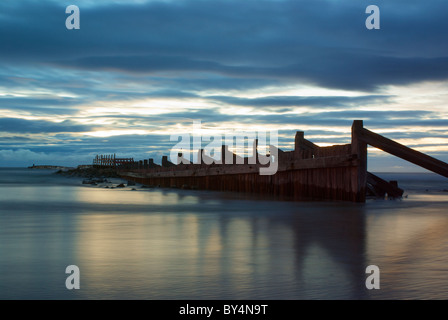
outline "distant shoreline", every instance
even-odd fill
[[[33,166],[26,167],[29,169],[51,169],[68,170],[73,169],[75,168],[62,166],[48,165],[37,165],[37,166],[33,164]]]
[[[63,167],[67,169],[65,170],[61,169],[55,173],[65,176],[73,177],[96,178],[121,178],[116,169],[114,168],[99,168],[83,166],[79,166],[78,168],[69,168]]]

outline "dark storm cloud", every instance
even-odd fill
[[[0,146],[2,146],[8,144],[13,144],[18,142],[21,143],[26,142],[30,142],[34,139],[31,138],[19,136],[12,136],[10,137],[0,137]]]
[[[388,127],[393,128],[401,126],[447,127],[447,120],[437,119],[437,115],[429,111],[364,111],[352,110],[321,112],[318,117],[313,113],[289,114],[274,114],[266,115],[248,114],[240,115],[224,114],[216,109],[211,109],[204,112],[200,110],[177,113],[173,115],[125,115],[99,116],[95,118],[108,119],[112,124],[114,129],[136,129],[147,130],[163,128],[167,130],[179,124],[187,127],[187,133],[194,120],[201,120],[202,126],[212,128],[221,123],[227,123],[232,127],[232,123],[249,124],[257,123],[265,125],[267,131],[279,125],[292,125],[297,127],[315,125],[330,127],[341,127],[350,128],[353,119],[365,119],[365,126],[374,129]],[[57,138],[59,133],[69,133],[88,132],[96,130],[108,130],[112,125],[81,125],[69,119],[59,123],[41,120],[27,120],[16,118],[0,118],[0,132],[16,133],[52,133]],[[136,144],[142,142],[141,138],[129,140]],[[423,120],[412,120],[415,118],[424,116],[429,119]],[[88,144],[88,140],[83,139],[82,143]]]
[[[0,107],[0,110],[7,110],[22,111],[26,112],[31,113],[35,116],[54,115],[67,115],[74,114],[79,110],[77,110],[70,108],[65,107],[63,108],[55,107],[51,107],[45,106],[47,107],[31,106],[11,105],[7,107]]]
[[[415,57],[411,58],[383,56],[362,53],[344,52],[340,50],[325,50],[333,52],[319,60],[312,56],[302,56],[301,61],[285,66],[276,66],[268,67],[245,65],[247,66],[233,66],[209,61],[190,59],[183,57],[155,56],[120,56],[108,57],[98,56],[85,58],[59,63],[77,68],[84,68],[90,70],[109,70],[142,73],[173,72],[205,72],[221,74],[232,78],[234,82],[238,83],[238,77],[256,77],[276,80],[304,81],[326,87],[354,90],[373,90],[376,86],[390,84],[405,84],[429,80],[444,80],[448,78],[448,57],[424,58]],[[325,70],[319,70],[323,66]]]
[[[88,131],[92,128],[90,127],[76,124],[69,120],[67,120],[57,123],[48,121],[40,120],[28,120],[16,118],[0,118],[0,132],[21,133],[46,133],[69,132],[81,132]]]
[[[49,114],[58,115],[62,115],[73,114],[78,111],[72,106],[82,103],[82,99],[66,98],[34,98],[12,97],[0,97],[0,110],[11,110],[18,111],[18,110],[30,112],[34,115]]]
[[[419,126],[431,128],[432,127],[444,127],[448,126],[447,120],[438,119],[438,115],[431,111],[413,111],[409,110],[401,111],[349,110],[319,112],[317,117],[314,112],[279,114],[275,114],[264,115],[245,113],[247,114],[224,114],[218,109],[210,109],[205,112],[198,110],[195,112],[180,112],[175,114],[147,115],[118,115],[106,116],[111,120],[116,119],[118,120],[123,119],[135,129],[150,129],[154,127],[159,128],[163,126],[166,130],[179,124],[187,128],[187,133],[192,131],[193,121],[201,121],[201,126],[210,128],[227,123],[230,127],[227,129],[231,130],[234,123],[239,124],[264,124],[267,131],[282,125],[294,126],[299,130],[301,127],[313,125],[328,127],[326,134],[332,133],[332,127],[337,127],[350,128],[354,119],[364,120],[364,125],[368,128],[396,128],[402,126]],[[307,130],[307,134],[314,134],[317,132],[312,130]],[[414,118],[427,118],[424,120],[414,120]],[[98,116],[98,118],[104,118],[104,116]]]
[[[388,2],[379,0],[376,4],[382,9],[382,30],[369,31],[364,27],[366,2],[309,0],[305,1],[216,1],[186,1],[152,2],[140,5],[81,6],[81,30],[66,31],[64,7],[51,3],[24,2],[13,6],[3,6],[4,15],[0,19],[0,37],[3,41],[0,56],[3,60],[24,63],[51,63],[55,65],[92,70],[113,70],[141,74],[154,74],[162,72],[219,74],[237,81],[246,78],[300,81],[336,88],[373,90],[381,85],[410,83],[418,81],[448,79],[448,47],[443,30],[448,30],[448,22],[444,13],[448,8],[448,2],[437,0],[423,3],[417,0]]]
[[[23,106],[27,107],[32,106],[69,106],[74,105],[79,103],[79,99],[67,98],[61,99],[53,98],[55,99],[46,98],[38,99],[19,97],[12,97],[4,96],[0,98],[0,107],[8,107]]]
[[[262,77],[260,78],[253,77],[239,78],[227,77],[223,75],[208,74],[206,75],[196,75],[193,77],[189,78],[185,75],[181,77],[176,76],[172,78],[167,78],[155,77],[148,79],[148,81],[169,87],[181,88],[184,90],[198,91],[217,90],[246,90],[257,89],[270,86],[279,86],[288,84],[288,81],[281,79],[275,79]]]
[[[89,70],[96,69],[100,69],[121,70],[140,73],[146,73],[168,71],[182,72],[185,71],[208,72],[224,72],[228,69],[240,69],[235,67],[236,68],[227,67],[215,62],[197,60],[185,57],[154,55],[149,55],[147,56],[97,56],[82,58],[66,62],[64,61],[59,63],[70,65],[74,67],[81,67]]]

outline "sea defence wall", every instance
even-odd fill
[[[124,178],[146,185],[152,186],[253,193],[271,195],[280,199],[301,200],[327,200],[365,202],[367,193],[377,196],[401,197],[403,193],[396,181],[386,181],[367,171],[367,144],[371,145],[442,175],[448,178],[448,165],[443,162],[365,129],[362,120],[354,120],[352,127],[352,140],[350,144],[337,145],[326,147],[320,147],[304,138],[304,132],[297,132],[295,138],[295,148],[291,151],[276,150],[277,158],[270,161],[277,161],[278,169],[274,175],[259,175],[260,168],[264,166],[258,160],[257,143],[255,139],[252,158],[256,160],[251,162],[249,158],[242,159],[243,164],[225,164],[223,159],[225,154],[229,152],[227,146],[222,146],[221,163],[205,164],[184,163],[176,164],[169,162],[165,155],[160,166],[155,164],[153,159],[138,162],[131,169],[124,167],[119,170],[119,174]],[[203,154],[203,150],[199,150],[203,159],[208,156]],[[234,160],[239,156],[233,154]],[[270,146],[271,151],[276,147]]]

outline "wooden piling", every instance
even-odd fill
[[[443,176],[448,177],[448,164],[425,154],[407,147],[403,145],[385,137],[366,129],[362,129],[361,138],[362,141],[384,151],[408,161]]]
[[[351,173],[352,182],[355,188],[354,197],[354,202],[365,202],[366,196],[367,174],[367,143],[362,139],[363,127],[363,120],[354,120],[352,127],[352,140],[351,149],[352,153],[357,157],[358,161],[358,165],[352,169],[352,175]]]

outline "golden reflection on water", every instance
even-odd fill
[[[254,286],[254,278],[263,279],[270,271],[274,274],[294,274],[294,254],[285,257],[285,250],[290,250],[293,237],[290,230],[281,225],[274,226],[270,236],[277,234],[279,238],[271,237],[260,231],[260,224],[267,226],[266,222],[235,217],[229,218],[223,216],[217,219],[214,215],[205,214],[201,215],[185,212],[180,213],[154,214],[130,213],[125,216],[112,213],[100,214],[92,212],[79,216],[77,229],[80,235],[76,245],[78,265],[83,272],[84,287],[89,296],[107,298],[119,292],[128,298],[137,297],[171,296],[187,298],[192,294],[207,294],[210,298],[229,291],[234,295],[243,294]],[[96,193],[80,192],[83,201],[106,201],[110,194],[101,199],[101,192]],[[143,198],[139,195],[133,196],[132,201],[159,203],[147,198],[151,193],[142,192]],[[136,193],[123,191],[118,193],[114,200],[119,204],[121,196]],[[178,195],[168,195],[170,201],[175,203],[179,201]],[[187,197],[187,202],[194,203],[199,199]],[[202,287],[203,293],[195,292]],[[169,290],[176,290],[176,294],[172,294]]]
[[[195,196],[182,196],[174,191],[144,190],[146,191],[139,190],[123,189],[125,190],[117,189],[106,189],[85,187],[76,189],[75,195],[79,201],[87,203],[104,204],[110,205],[117,204],[124,205],[128,204],[133,205],[143,204],[148,205],[158,205],[169,204],[173,205],[186,204],[197,204],[198,200]]]
[[[175,274],[169,270],[178,266],[179,257],[187,256],[191,259],[198,255],[198,249],[195,244],[197,236],[197,223],[194,223],[195,217],[191,215],[186,215],[181,219],[177,216],[130,214],[125,218],[121,215],[105,214],[101,215],[83,215],[79,222],[79,227],[82,231],[82,238],[78,239],[77,249],[80,263],[83,267],[84,279],[90,289],[99,290],[102,294],[108,290],[123,289],[124,282],[130,291],[147,289],[150,294],[154,289],[154,279],[162,278],[167,274]],[[163,226],[174,226],[174,228],[168,228]]]
[[[303,290],[309,298],[323,298],[322,291],[326,287],[336,292],[339,285],[343,297],[357,296],[359,290],[353,288],[353,282],[363,278],[359,267],[363,236],[363,219],[349,225],[329,224],[322,226],[321,218],[312,219],[300,213],[293,221],[267,217],[262,215],[241,213],[220,208],[219,200],[208,201],[210,211],[205,210],[200,214],[183,209],[182,203],[208,203],[203,199],[192,195],[166,194],[158,191],[137,193],[124,190],[98,190],[101,192],[83,192],[77,193],[83,202],[102,203],[114,195],[113,201],[106,204],[112,211],[106,213],[90,212],[78,216],[77,221],[78,238],[75,246],[78,265],[83,273],[84,292],[91,298],[110,298],[118,296],[128,298],[216,298],[229,297],[237,299],[248,299],[255,295],[266,298],[285,298],[300,295]],[[114,212],[114,204],[120,204],[125,200],[150,206],[159,204],[158,196],[166,198],[162,202],[166,205],[176,204],[180,212],[142,212]],[[331,238],[342,231],[342,238],[336,242]],[[225,211],[218,213],[212,211],[218,208]],[[238,211],[243,203],[236,203]],[[361,242],[353,245],[352,240]]]
[[[440,215],[440,208],[425,207],[406,208],[396,212],[394,216],[386,215],[373,216],[368,218],[369,231],[368,250],[371,263],[379,266],[381,271],[381,281],[382,289],[371,293],[373,297],[392,299],[446,299],[446,291],[440,283],[447,283],[448,264],[448,241],[446,236],[448,229],[448,216]]]

